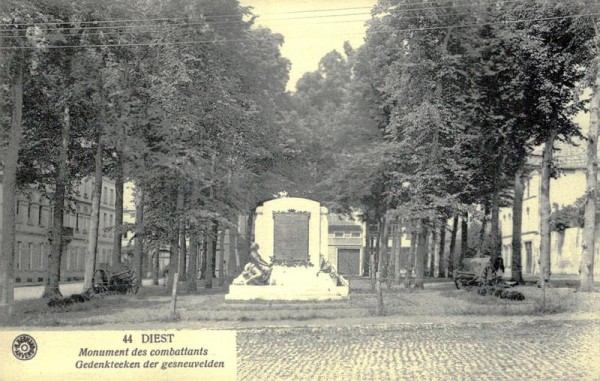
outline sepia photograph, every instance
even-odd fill
[[[217,381],[454,380],[600,380],[600,218],[598,147],[600,115],[600,0],[0,0],[0,380],[213,380]]]

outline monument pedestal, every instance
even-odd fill
[[[339,300],[348,298],[349,290],[349,286],[347,280],[336,274],[320,272],[317,267],[295,267],[279,266],[275,265],[272,270],[268,285],[254,285],[238,284],[244,281],[236,279],[230,287],[229,292],[225,297],[226,300],[296,300],[300,301],[317,300]]]
[[[261,285],[250,285],[243,274],[234,280],[225,299],[230,300],[325,300],[348,299],[349,287],[347,280],[342,277],[327,263],[323,259],[328,250],[328,210],[315,201],[306,199],[285,197],[266,202],[256,210],[255,231],[255,241],[259,247],[258,252],[263,260],[274,263],[267,284]]]

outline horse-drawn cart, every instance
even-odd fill
[[[119,264],[118,266],[98,268],[94,273],[92,290],[94,294],[136,294],[138,290],[139,286],[137,282],[137,277],[134,271],[125,265]]]
[[[494,266],[491,261],[491,257],[484,257],[482,258],[475,258],[465,259],[463,267],[466,270],[454,270],[453,277],[457,289],[466,288],[497,285],[497,284],[503,281],[497,274],[497,270],[502,266],[501,260]]]

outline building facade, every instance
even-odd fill
[[[48,256],[50,249],[50,243],[48,239],[52,228],[52,210],[49,200],[44,197],[41,192],[32,189],[28,193],[17,195],[16,216],[16,237],[14,263],[15,285],[24,284],[38,284],[43,283],[47,280]],[[64,226],[73,232],[73,236],[70,242],[64,247],[61,262],[61,281],[77,281],[83,279],[84,265],[88,242],[88,232],[90,228],[91,200],[93,180],[89,179],[81,183],[76,189],[75,195],[66,205],[64,216]],[[106,264],[112,264],[113,236],[113,230],[115,218],[115,189],[114,182],[106,178],[103,181],[103,188],[100,206],[100,226],[98,241],[97,265]],[[0,186],[0,198],[2,190]]]
[[[523,274],[539,274],[540,240],[540,228],[541,222],[539,213],[540,207],[541,180],[539,167],[542,159],[538,156],[533,156],[530,162],[533,169],[526,179],[523,199],[522,218],[521,266]],[[585,194],[586,182],[585,166],[586,162],[586,153],[584,145],[576,146],[561,146],[556,154],[555,163],[559,170],[559,177],[550,180],[550,202],[553,212],[572,204]],[[556,274],[578,274],[582,248],[582,228],[570,228],[560,232],[554,230],[551,235],[551,273]],[[507,207],[500,210],[500,222],[502,238],[502,254],[508,274],[512,265],[512,227],[513,208]],[[600,246],[596,245],[595,257],[598,262]]]
[[[358,220],[358,218],[352,218],[337,214],[330,214],[328,217],[328,260],[337,270],[341,275],[362,275],[364,272],[364,265],[366,238],[364,234],[365,228],[365,223]]]

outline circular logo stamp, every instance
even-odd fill
[[[29,335],[25,334],[21,334],[15,338],[13,342],[12,349],[13,354],[17,359],[25,361],[32,359],[36,355],[37,351],[37,344],[33,337]]]

